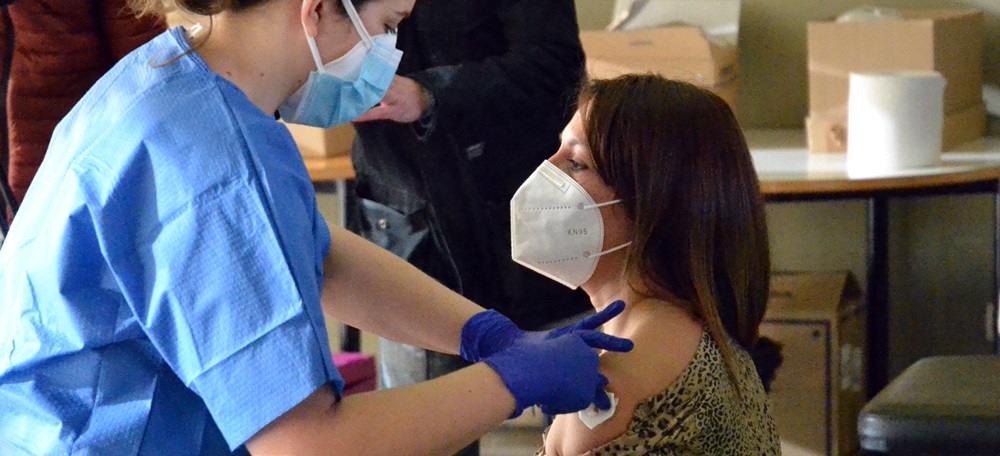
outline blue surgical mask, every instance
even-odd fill
[[[285,122],[324,128],[328,128],[354,120],[379,103],[385,94],[396,72],[402,53],[395,48],[396,38],[394,32],[371,37],[367,32],[350,0],[341,0],[349,17],[361,37],[361,41],[345,55],[324,65],[321,60],[314,38],[307,33],[306,38],[318,70],[311,72],[305,84],[284,102],[278,111]]]

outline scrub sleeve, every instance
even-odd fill
[[[202,195],[164,223],[146,252],[139,252],[143,267],[135,272],[151,280],[143,287],[132,287],[132,293],[148,292],[151,298],[129,300],[134,303],[151,303],[148,307],[136,304],[133,309],[148,337],[179,378],[202,398],[230,447],[234,449],[322,385],[332,380],[338,393],[343,386],[329,355],[324,326],[317,326],[302,298],[270,221],[265,218],[254,190],[245,188],[246,182],[233,182]],[[119,271],[117,277],[129,277],[128,271]]]

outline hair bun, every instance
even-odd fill
[[[190,12],[200,15],[214,15],[238,6],[239,0],[175,0],[177,7]]]

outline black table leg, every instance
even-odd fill
[[[346,325],[342,325],[341,334],[341,351],[346,352],[360,352],[360,331],[356,328]]]
[[[993,338],[994,348],[994,354],[1000,355],[1000,182],[998,182],[994,194],[994,229],[993,252],[994,257],[993,270],[994,284],[992,297],[993,309],[994,313],[993,316],[992,327],[989,332]]]
[[[868,200],[867,213],[868,217],[867,274],[868,334],[868,399],[874,397],[887,383],[887,376],[889,357],[889,345],[888,252],[888,201],[883,197],[872,196]]]

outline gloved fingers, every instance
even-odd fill
[[[608,410],[611,406],[610,398],[604,388],[608,384],[608,380],[603,374],[598,374],[598,383],[597,385],[593,403],[599,410]]]
[[[609,380],[602,374],[598,374],[597,381],[593,398],[587,405],[580,405],[575,407],[571,406],[567,407],[551,407],[547,405],[540,405],[541,412],[547,415],[556,415],[560,414],[571,413],[588,408],[592,405],[596,406],[601,410],[608,410],[611,406],[610,398],[605,390]]]
[[[625,308],[625,303],[621,300],[616,300],[607,306],[606,308],[595,314],[587,317],[574,325],[575,329],[580,329],[591,330],[596,329],[602,326],[613,318],[620,314]]]
[[[627,339],[609,335],[598,331],[589,330],[587,331],[580,331],[576,332],[587,345],[593,348],[616,352],[626,352],[631,351],[634,347],[633,341]]]
[[[593,315],[589,316],[574,324],[570,325],[551,331],[549,337],[556,337],[577,330],[593,330],[602,326],[613,318],[621,313],[624,309],[625,305],[623,301],[617,300],[608,305],[605,309]]]

